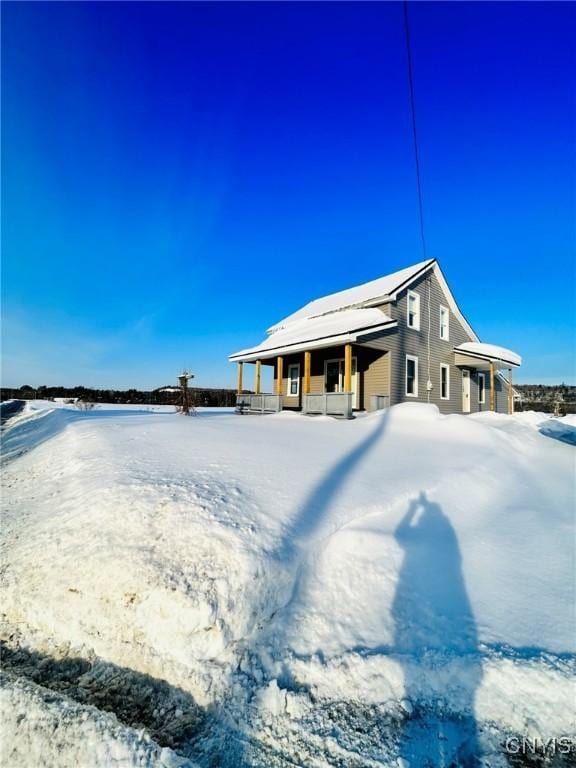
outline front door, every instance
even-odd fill
[[[466,369],[462,369],[462,409],[463,413],[470,413],[471,408],[470,403],[470,370]]]
[[[344,359],[334,359],[325,361],[325,392],[344,392],[344,379],[345,363]],[[352,357],[352,385],[353,399],[352,397],[353,408],[358,408],[359,393],[357,363],[357,357]]]

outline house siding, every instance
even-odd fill
[[[434,273],[422,276],[400,293],[395,301],[382,304],[378,308],[398,323],[397,327],[376,335],[388,351],[353,345],[353,356],[357,358],[360,390],[358,404],[360,409],[370,410],[373,394],[389,394],[391,405],[405,402],[429,402],[436,405],[442,413],[462,413],[462,368],[454,365],[454,347],[474,339],[450,309],[449,316],[449,340],[440,339],[440,305],[449,308],[449,301]],[[284,376],[282,384],[283,405],[287,408],[301,408],[305,354],[299,353],[284,357]],[[470,366],[470,413],[490,410],[490,378],[488,368],[477,368]],[[324,365],[326,360],[344,357],[344,346],[311,350],[310,393],[324,393]],[[418,357],[418,397],[405,395],[406,354]],[[408,328],[406,324],[408,290],[420,295],[420,330]],[[298,397],[286,396],[288,366],[292,363],[300,363],[300,393]],[[507,385],[495,375],[496,411],[507,413]],[[442,364],[449,365],[449,399],[440,399],[440,369]],[[428,311],[427,300],[428,290],[430,297],[430,379],[433,385],[431,392],[427,394],[428,364],[427,340],[428,332]],[[478,375],[481,371],[485,376],[485,403],[479,404]]]
[[[440,306],[449,307],[448,300],[436,276],[432,274],[428,276],[430,300],[430,379],[434,387],[427,397],[426,385],[428,377],[427,337],[428,333],[427,279],[424,275],[399,294],[396,301],[381,308],[399,324],[387,334],[386,343],[390,350],[391,362],[390,404],[405,402],[429,402],[437,405],[442,413],[462,413],[462,368],[454,365],[454,347],[474,339],[450,309],[449,318],[449,340],[440,339]],[[488,369],[477,369],[470,366],[470,413],[490,409],[490,379]],[[410,397],[405,395],[405,377],[406,355],[418,356],[418,397]],[[415,330],[406,326],[408,290],[420,294],[420,330]],[[440,398],[440,364],[449,365],[450,377],[449,398],[445,400]],[[495,376],[498,412],[507,412],[507,394],[500,379]],[[486,402],[480,405],[478,401],[478,372],[486,373]]]
[[[360,366],[363,401],[363,407],[367,410],[372,410],[372,397],[375,395],[388,395],[390,390],[390,366],[389,368],[390,357],[389,353],[382,353],[375,350],[364,348],[360,348],[361,356],[364,366]]]

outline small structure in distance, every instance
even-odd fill
[[[178,411],[184,415],[190,415],[190,413],[197,415],[194,406],[190,407],[190,403],[188,387],[188,381],[195,377],[192,373],[185,369],[178,377],[181,394],[181,405]]]

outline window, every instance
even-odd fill
[[[407,396],[414,397],[418,397],[418,358],[414,356],[406,355],[406,386],[405,391]]]
[[[345,362],[343,358],[341,359],[334,359],[325,361],[325,393],[344,392],[345,372]],[[353,392],[357,391],[356,381],[357,365],[357,357],[352,357],[352,382]]]
[[[300,365],[298,364],[288,365],[287,390],[287,396],[299,396],[300,372]]]
[[[440,310],[439,333],[440,339],[449,340],[449,308],[440,305]]]
[[[479,404],[485,404],[485,374],[479,372],[478,377],[478,400]]]
[[[442,400],[448,400],[450,397],[450,370],[449,365],[445,364],[440,364],[440,396]]]
[[[407,327],[418,330],[420,329],[420,295],[408,290],[407,297]]]

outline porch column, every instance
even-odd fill
[[[261,384],[261,361],[256,359],[255,368],[255,384],[254,388],[255,394],[260,394]]]
[[[494,363],[490,361],[490,410],[495,412],[496,408],[495,385]]]
[[[277,360],[277,366],[276,370],[277,374],[277,394],[282,396],[283,390],[283,357],[278,355]]]
[[[510,367],[508,370],[508,412],[511,416],[514,412],[513,388],[512,385],[512,370]]]
[[[304,351],[304,369],[303,390],[304,394],[310,394],[311,376],[311,351]]]
[[[243,362],[238,362],[237,379],[237,394],[241,394],[243,390]]]
[[[344,386],[344,392],[348,393],[352,391],[352,344],[345,344],[345,355]]]

